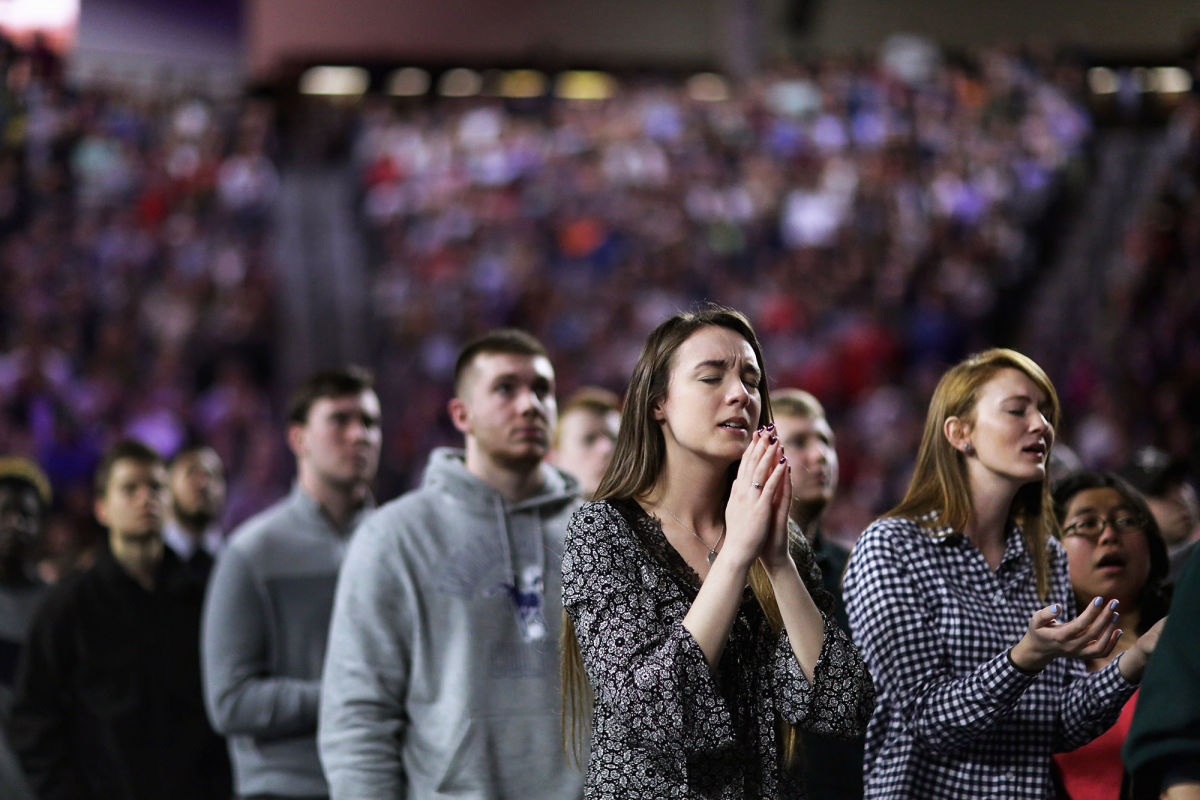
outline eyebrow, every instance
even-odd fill
[[[1109,513],[1120,510],[1132,511],[1136,513],[1136,508],[1130,503],[1126,501],[1122,501],[1109,509]],[[1086,514],[1099,514],[1099,512],[1095,507],[1088,506],[1076,510],[1069,516],[1074,517]]]
[[[732,362],[728,359],[710,359],[699,363],[695,366],[693,371],[700,371],[707,368],[713,368],[725,370],[730,368]],[[752,373],[757,376],[761,374],[757,366],[749,362],[746,362],[744,369]]]

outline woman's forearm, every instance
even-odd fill
[[[712,565],[691,607],[681,623],[688,630],[701,648],[711,672],[716,672],[732,629],[747,581],[748,566],[736,563],[732,558],[723,559],[719,556]]]
[[[767,569],[767,575],[772,585],[792,650],[805,676],[811,683],[824,640],[824,619],[800,577],[794,562],[789,558],[783,564]]]

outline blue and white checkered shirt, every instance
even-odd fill
[[[853,551],[842,584],[852,632],[878,689],[876,708],[868,728],[865,753],[865,798],[932,800],[970,798],[1040,799],[1053,797],[1050,753],[1073,750],[1112,727],[1124,703],[1136,689],[1117,670],[1118,660],[1090,675],[1081,660],[1058,658],[1037,675],[1022,674],[1009,660],[1008,651],[1025,633],[1033,612],[1055,602],[1074,610],[1065,552],[1056,540],[1049,541],[1050,598],[1038,598],[1033,565],[1018,527],[1010,529],[1001,565],[994,573],[970,539],[948,528],[930,528],[905,518],[882,518],[866,529]]]

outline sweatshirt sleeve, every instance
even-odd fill
[[[963,752],[1011,712],[1036,677],[1018,671],[1003,650],[967,674],[955,675],[948,658],[954,643],[945,640],[936,627],[928,623],[928,607],[921,584],[922,576],[908,569],[904,549],[896,544],[899,537],[880,524],[897,524],[893,519],[877,522],[863,534],[852,553],[842,586],[853,635],[881,692],[893,697],[914,740],[925,749],[946,753]]]
[[[218,559],[209,583],[202,620],[202,662],[206,706],[214,729],[223,735],[245,735],[263,738],[272,738],[310,734],[316,731],[319,681],[272,675],[269,659],[267,618],[270,613],[262,587],[245,555],[237,549],[229,549]]]
[[[563,563],[563,606],[572,619],[585,668],[599,705],[603,703],[616,725],[625,730],[632,741],[663,752],[693,752],[727,746],[733,738],[731,714],[708,668],[699,645],[682,624],[682,615],[667,614],[643,579],[627,522],[609,503],[587,504],[573,515],[567,533]],[[653,571],[647,568],[645,580],[655,581]]]
[[[394,531],[388,532],[369,521],[354,536],[340,572],[323,674],[318,741],[320,756],[333,798],[400,798],[406,793],[401,754],[405,730],[405,695],[411,668],[411,606],[405,600],[408,590],[398,568]]]
[[[1133,777],[1135,797],[1155,797],[1175,780],[1190,780],[1200,773],[1200,684],[1200,637],[1196,632],[1196,621],[1200,611],[1200,546],[1189,557],[1180,576],[1166,623],[1154,653],[1147,666],[1132,724],[1123,748],[1125,762]]]

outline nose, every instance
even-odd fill
[[[546,416],[546,404],[544,398],[530,388],[525,388],[519,393],[518,400],[518,406],[519,412],[523,415],[538,414],[542,416]]]
[[[738,377],[730,381],[730,386],[727,392],[727,402],[732,405],[738,405],[745,406],[750,401],[751,396],[744,383]]]

